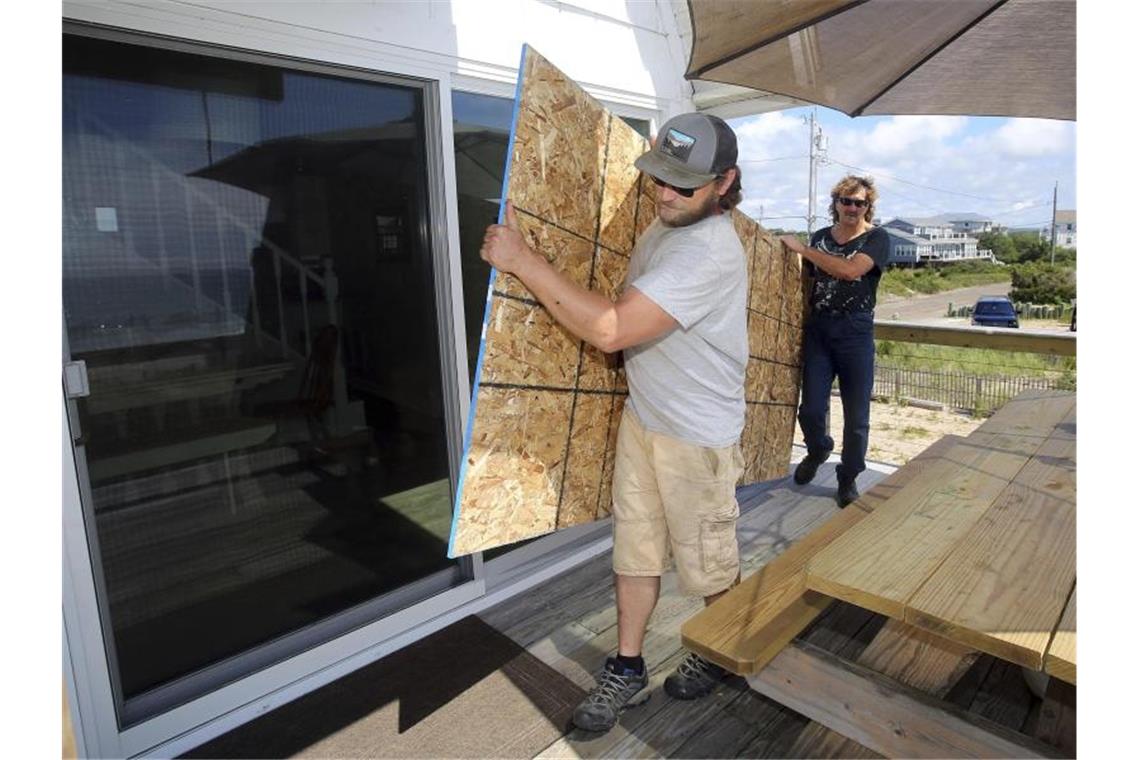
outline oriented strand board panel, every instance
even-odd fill
[[[608,516],[611,510],[611,484],[618,426],[628,390],[619,356],[609,356],[582,342],[559,325],[515,276],[493,271],[449,549],[451,557],[504,545]],[[656,218],[656,186],[634,167],[634,160],[648,148],[648,142],[528,46],[523,49],[504,196],[515,207],[522,231],[531,246],[573,281],[613,298],[620,296],[636,239]],[[741,441],[746,464],[742,484],[787,475],[798,401],[804,294],[799,258],[744,214],[734,211],[732,219],[747,257],[749,353],[745,388],[746,422]]]

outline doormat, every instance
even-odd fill
[[[380,758],[464,758],[533,757],[568,731],[573,710],[586,692],[476,616],[469,616],[423,639],[190,751],[183,758],[275,758],[298,757]]]

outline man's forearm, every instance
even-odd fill
[[[611,351],[617,336],[617,313],[613,301],[598,293],[584,288],[556,269],[543,257],[536,253],[526,259],[526,263],[514,273],[558,322],[577,337],[604,351]]]
[[[817,267],[833,277],[840,279],[857,279],[860,275],[856,273],[856,265],[848,258],[830,255],[812,247],[802,246],[798,253]]]

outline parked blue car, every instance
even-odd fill
[[[1019,328],[1019,321],[1015,307],[1008,297],[1002,296],[984,296],[978,299],[974,307],[971,324],[992,327],[1004,327]]]

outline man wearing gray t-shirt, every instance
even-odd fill
[[[743,385],[748,354],[746,311],[747,290],[745,257],[729,213],[741,198],[736,136],[722,119],[702,114],[683,114],[667,121],[652,149],[634,163],[658,185],[657,217],[637,242],[631,257],[624,291],[616,302],[576,284],[528,247],[519,231],[513,208],[507,204],[504,225],[489,226],[480,255],[497,269],[516,275],[561,325],[604,352],[623,351],[630,394],[618,432],[613,485],[614,574],[618,622],[618,652],[606,661],[597,685],[573,713],[577,727],[602,732],[614,726],[622,710],[648,700],[648,673],[641,652],[648,622],[658,599],[661,577],[673,559],[682,588],[711,604],[739,580],[735,487],[743,466],[739,443],[745,412]],[[690,652],[665,682],[666,693],[688,700],[709,694],[725,674],[721,668]]]

